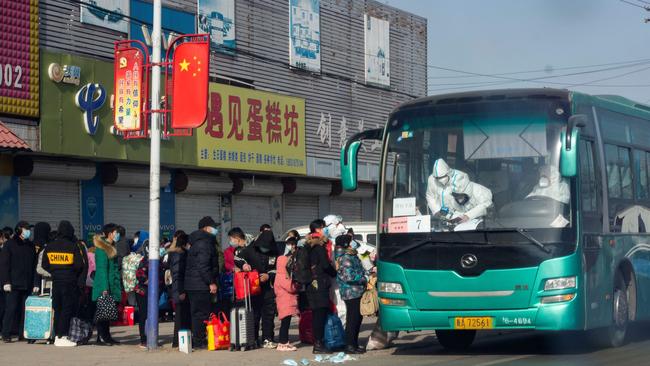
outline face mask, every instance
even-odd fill
[[[448,175],[439,178],[436,178],[439,183],[444,186],[446,186],[448,184],[450,179]]]
[[[232,241],[230,241],[229,244],[231,247],[237,247],[238,245],[238,244]]]
[[[358,242],[353,240],[352,242],[351,240],[350,246],[351,248],[356,250],[357,248],[358,250],[359,244]]]
[[[209,227],[209,231],[211,235],[216,236],[218,235],[218,229],[213,227]]]
[[[25,240],[29,240],[31,237],[31,230],[27,229],[22,229],[22,235]]]
[[[546,188],[550,186],[550,181],[548,177],[542,176],[539,181],[538,184],[540,188]]]
[[[115,233],[114,240],[116,242],[120,241],[120,237],[121,238],[119,231],[118,233]]]
[[[323,230],[323,234],[325,237],[329,237],[330,231],[329,227],[325,227]]]
[[[292,245],[287,245],[285,248],[285,250],[284,255],[288,255],[289,254],[294,250],[294,246]]]

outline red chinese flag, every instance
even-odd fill
[[[181,44],[176,48],[173,56],[172,91],[172,128],[176,129],[191,128],[196,128],[202,125],[206,119],[208,108],[209,45],[209,43],[204,40],[199,42],[186,42]]]

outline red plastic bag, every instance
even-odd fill
[[[234,285],[236,297],[237,301],[242,300],[246,297],[246,287],[248,287],[250,296],[253,296],[261,294],[261,289],[259,275],[258,271],[245,272],[241,271],[235,273],[234,278]]]
[[[218,316],[216,328],[214,328],[215,336],[215,348],[218,350],[222,350],[229,349],[230,345],[230,323],[227,318],[224,312],[220,312]]]
[[[299,328],[299,338],[302,343],[309,344],[313,344],[314,342],[312,324],[312,310],[306,310],[300,313]]]

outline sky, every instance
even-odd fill
[[[618,0],[378,0],[391,6],[426,17],[428,21],[428,84],[429,94],[498,88],[537,87],[567,88],[591,94],[616,94],[641,102],[650,104],[650,23],[644,23],[644,19],[650,15],[642,6],[650,6],[650,0],[625,0],[642,7],[633,6]],[[511,79],[536,79],[535,81],[520,81]],[[443,69],[452,69],[463,72],[454,72]],[[494,75],[515,72],[507,75]]]

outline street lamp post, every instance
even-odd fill
[[[161,56],[161,0],[154,0],[153,5],[152,59],[151,92],[151,112],[150,139],[151,143],[150,156],[150,191],[149,214],[149,254],[148,289],[147,324],[146,329],[148,350],[153,352],[158,346],[158,313],[159,291],[158,287],[159,277],[159,259],[160,205],[160,98]]]

